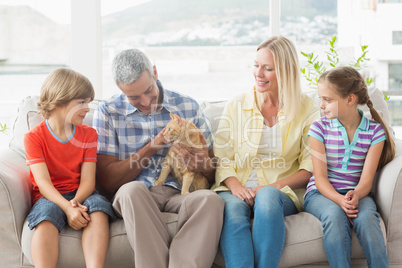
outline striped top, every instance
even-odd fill
[[[323,117],[311,124],[310,130],[308,135],[315,138],[324,143],[326,152],[328,179],[334,188],[338,190],[351,190],[356,187],[360,179],[368,149],[372,146],[386,139],[385,133],[382,125],[375,121],[367,119],[361,110],[358,110],[362,117],[361,122],[354,135],[352,142],[349,145],[349,142],[346,130],[339,121],[338,119],[330,119]],[[316,188],[314,173],[308,184],[306,193]]]

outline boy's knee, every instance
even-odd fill
[[[38,224],[35,228],[37,230],[46,230],[46,232],[49,232],[54,231],[58,232],[58,230],[54,223],[52,223],[52,222],[48,220],[44,220]]]

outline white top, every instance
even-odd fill
[[[257,157],[259,158],[261,162],[267,160],[273,159],[279,157],[282,151],[282,143],[279,124],[278,123],[273,126],[269,127],[265,125],[263,130],[259,146],[257,153]],[[244,187],[252,189],[259,186],[257,175],[256,168],[254,167],[247,182]]]

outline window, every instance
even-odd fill
[[[335,0],[322,1],[300,0],[296,1],[292,0],[287,0],[285,1],[281,1],[281,35],[287,36],[294,41],[297,47],[308,46],[327,45],[327,42],[332,36],[337,35],[337,1]]]
[[[390,63],[389,66],[389,90],[394,93],[400,95],[402,95],[402,75],[401,77],[402,71],[402,62],[400,63]]]
[[[378,0],[379,3],[402,3],[402,0]]]
[[[11,129],[12,121],[17,112],[17,104],[25,97],[29,95],[39,95],[42,82],[50,71],[55,68],[65,66],[69,66],[71,57],[70,53],[71,49],[70,26],[69,28],[71,14],[69,1],[50,1],[46,0],[28,1],[17,0],[9,1],[0,0],[0,42],[0,82],[1,88],[0,111],[0,123],[5,124]],[[5,146],[11,137],[10,130],[8,130],[9,135],[0,134],[0,146]]]
[[[95,55],[102,53],[102,69],[95,71],[98,85],[97,89],[104,95],[98,97],[107,98],[119,92],[111,77],[111,62],[114,56],[124,49],[136,47],[143,49],[153,60],[159,70],[159,77],[166,88],[182,92],[199,100],[223,100],[251,89],[254,83],[251,71],[256,47],[271,31],[270,19],[271,5],[280,2],[280,14],[274,13],[272,18],[280,18],[280,24],[271,25],[275,28],[280,25],[280,34],[291,38],[299,51],[324,53],[329,39],[336,34],[352,52],[347,51],[347,56],[353,58],[353,48],[367,38],[351,19],[364,22],[364,19],[372,19],[376,10],[353,13],[356,8],[372,1],[362,0],[348,10],[357,16],[360,13],[364,15],[363,19],[348,15],[337,14],[338,5],[347,5],[339,8],[351,7],[349,2],[335,0],[183,0],[161,1],[161,0],[109,1],[86,0],[97,7],[94,9],[77,1],[36,0],[0,0],[0,123],[6,123],[10,127],[18,102],[28,95],[39,95],[40,87],[48,72],[56,67],[77,65],[72,58],[72,53],[76,59],[81,46],[72,46],[71,15],[74,20],[73,26],[86,23],[86,15],[91,13],[90,22],[94,21],[100,4],[102,9],[102,51],[97,46]],[[401,73],[401,59],[397,58],[392,64],[380,62],[370,54],[372,64],[386,74],[381,87],[391,90],[389,93],[401,90],[398,73]],[[401,31],[392,32],[393,44],[401,44]],[[401,7],[402,1],[378,1],[377,3],[394,3],[392,6],[393,11]],[[6,145],[3,141],[5,135],[0,135],[0,146]],[[345,32],[338,33],[339,25],[342,23]],[[397,96],[392,96],[390,104],[395,101]],[[393,31],[386,26],[387,33]],[[94,62],[91,67],[100,65]],[[83,13],[77,14],[77,8]],[[303,66],[303,59],[299,54]]]
[[[181,92],[200,100],[211,99],[225,99],[229,96],[239,94],[251,88],[253,84],[251,68],[257,45],[268,37],[269,31],[269,0],[235,1],[198,1],[171,1],[167,4],[163,4],[159,1],[151,1],[135,6],[129,6],[119,12],[103,16],[102,21],[103,56],[104,56],[103,80],[104,98],[119,91],[112,80],[111,73],[111,62],[114,56],[122,50],[135,47],[144,50],[154,62],[157,68],[160,80],[166,88]],[[110,0],[103,0],[102,5],[109,4]]]
[[[402,31],[393,31],[392,34],[392,41],[393,45],[402,45]]]

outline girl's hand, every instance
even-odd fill
[[[352,206],[356,209],[358,207],[359,199],[358,195],[357,194],[354,190],[351,190],[347,192],[344,197],[346,202],[347,203]]]
[[[353,222],[350,220],[353,218],[357,218],[357,213],[359,212],[357,208],[359,199],[358,197],[352,189],[351,191],[347,192],[345,196],[344,196],[340,206],[341,206],[352,225],[353,225]]]
[[[254,201],[256,194],[252,189],[247,188],[243,186],[239,186],[231,189],[233,195],[244,201],[251,207],[254,205]]]

